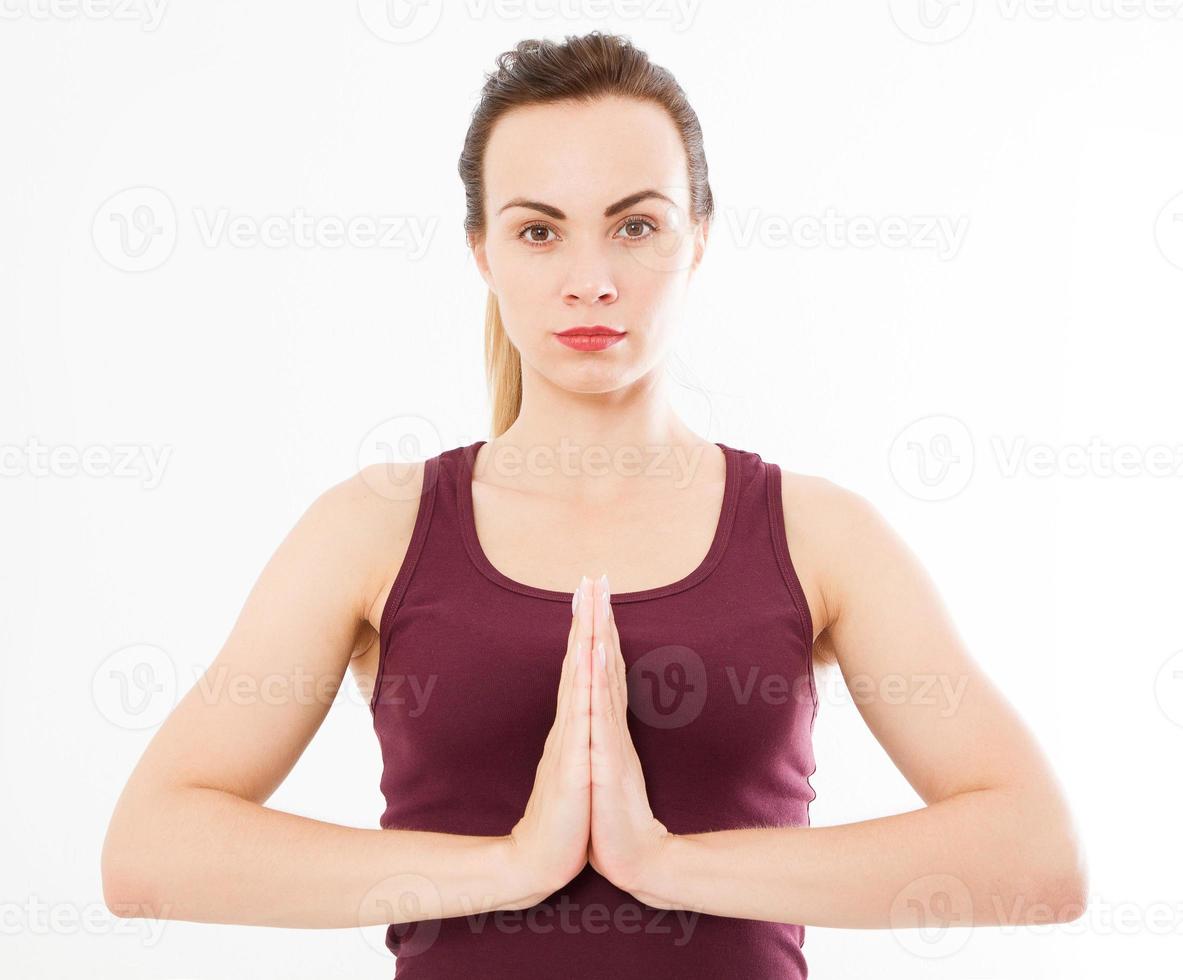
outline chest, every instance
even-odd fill
[[[654,601],[624,603],[615,611],[627,677],[630,735],[642,764],[653,811],[677,833],[758,824],[801,824],[811,792],[806,777],[812,770],[810,735],[815,704],[807,660],[802,656],[789,607],[760,603],[746,609],[713,589],[689,590]],[[480,835],[507,833],[528,799],[545,740],[552,725],[570,615],[566,605],[471,584],[465,604],[441,603],[438,593],[412,587],[399,614],[375,706],[375,725],[385,760],[383,786],[389,805],[384,824]],[[429,822],[446,815],[447,824]]]
[[[767,487],[753,461],[732,454],[725,483],[701,482],[681,493],[635,494],[621,507],[569,507],[557,493],[545,500],[444,471],[418,527],[422,531],[395,613],[384,621],[381,667],[371,708],[384,759],[383,789],[389,804],[382,824],[472,834],[504,834],[522,812],[555,711],[555,699],[571,619],[570,594],[580,574],[608,572],[628,687],[628,722],[655,812],[675,833],[743,825],[801,823],[809,797],[810,731],[817,704],[800,608],[789,593],[772,536]]]
[[[614,594],[647,590],[677,581],[695,570],[711,549],[718,528],[724,493],[723,483],[655,493],[591,507],[576,505],[480,483],[472,484],[472,517],[477,549],[494,568],[509,579],[546,590],[573,592],[582,574],[595,578],[606,571]]]

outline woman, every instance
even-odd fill
[[[389,924],[386,940],[404,977],[704,976],[804,977],[803,925],[872,928],[1076,919],[1087,887],[1080,847],[1057,782],[1031,735],[965,650],[922,566],[864,499],[821,478],[785,473],[755,453],[700,439],[677,418],[663,394],[662,369],[692,276],[703,256],[713,209],[699,124],[676,81],[623,38],[595,33],[561,43],[522,41],[488,78],[460,158],[469,242],[490,292],[485,347],[494,402],[493,439],[451,449],[418,464],[370,467],[317,498],[265,567],[211,671],[224,678],[316,678],[317,697],[186,697],[154,739],[120,799],[103,852],[104,888],[113,911],[128,903],[174,919],[312,927]],[[927,805],[914,811],[840,826],[809,827],[816,658],[839,664],[873,733]],[[348,664],[367,692],[384,760],[382,830],[351,829],[263,807],[319,726]]]

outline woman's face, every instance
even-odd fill
[[[496,294],[504,327],[524,363],[560,387],[581,392],[607,392],[643,376],[660,363],[677,327],[689,278],[702,258],[707,225],[690,226],[687,159],[675,125],[662,108],[650,103],[609,97],[590,105],[567,103],[527,107],[509,112],[494,125],[484,160],[486,235],[473,245],[477,264],[490,289]],[[625,331],[625,338],[602,350],[575,350],[556,339],[556,334],[574,327],[597,325]]]

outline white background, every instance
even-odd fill
[[[682,416],[701,434],[855,489],[874,502],[925,561],[975,655],[1032,726],[1065,783],[1088,846],[1092,904],[1082,919],[1058,927],[964,930],[933,944],[912,934],[806,928],[805,953],[817,978],[1175,978],[1183,957],[1183,868],[1178,835],[1183,732],[1181,296],[1183,289],[1183,14],[1160,2],[702,3],[426,3],[400,36],[377,3],[222,2],[110,5],[3,0],[0,24],[0,290],[2,757],[0,970],[9,977],[234,978],[390,977],[381,930],[296,930],[115,919],[103,907],[98,854],[113,802],[161,717],[217,653],[257,573],[315,496],[374,458],[375,433],[416,432],[422,456],[489,436],[481,354],[485,289],[464,246],[457,156],[484,73],[521,37],[623,31],[680,79],[700,117],[719,212],[673,367]],[[865,728],[835,672],[821,675],[813,824],[841,823],[915,808],[921,803]],[[351,684],[270,806],[352,826],[378,826],[380,760],[367,709]],[[401,220],[394,242],[271,246],[203,233],[222,216],[248,227],[300,209],[315,218]],[[127,707],[109,678],[147,652],[175,683]],[[806,240],[811,221],[829,215],[837,228],[869,228],[868,239]],[[47,451],[90,455],[87,469]],[[159,232],[137,241],[144,215]]]

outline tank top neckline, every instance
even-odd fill
[[[456,474],[456,502],[462,539],[470,560],[483,575],[498,586],[513,592],[546,600],[559,601],[571,604],[575,593],[532,586],[513,579],[499,571],[487,557],[476,532],[472,491],[472,479],[477,450],[488,440],[480,440],[468,446],[459,448],[459,464]],[[716,567],[724,554],[734,522],[740,488],[738,450],[716,441],[725,458],[724,493],[711,544],[707,553],[695,569],[676,581],[663,585],[630,592],[613,592],[612,597],[613,604],[648,600],[675,594],[691,587],[706,579]]]

